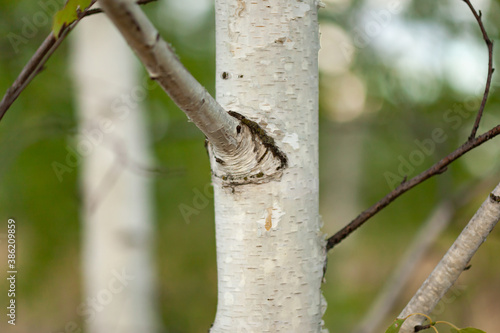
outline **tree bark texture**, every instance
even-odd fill
[[[318,209],[318,54],[319,47],[317,1],[238,1],[217,0],[216,5],[216,100],[239,121],[237,131],[240,136],[251,135],[254,147],[247,147],[246,162],[234,163],[235,155],[222,155],[210,148],[215,200],[218,278],[218,304],[216,318],[210,332],[322,332],[322,316],[327,306],[320,290],[325,260],[325,240],[320,230],[321,224]]]

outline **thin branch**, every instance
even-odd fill
[[[327,251],[331,249],[380,211],[401,195],[417,185],[434,176],[442,173],[446,171],[448,165],[469,151],[496,136],[500,133],[500,124],[477,138],[476,134],[489,94],[491,81],[494,70],[492,66],[492,57],[493,43],[489,38],[482,22],[481,16],[481,12],[477,13],[469,0],[463,0],[471,9],[481,29],[485,41],[488,47],[489,56],[488,73],[485,90],[481,104],[471,134],[468,139],[468,141],[425,171],[416,176],[409,181],[405,178],[401,184],[379,201],[359,215],[347,225],[327,240]]]
[[[88,11],[85,16],[88,16],[96,14],[104,13],[104,11],[100,8],[94,8],[96,9],[92,9],[88,10]],[[159,0],[139,0],[135,2],[138,5],[142,5],[147,4],[152,2],[156,2]]]
[[[475,138],[479,125],[489,94],[492,77],[494,71],[493,64],[493,43],[489,37],[482,21],[482,15],[481,11],[477,12],[469,0],[462,0],[467,4],[474,16],[477,21],[482,33],[483,38],[487,46],[488,50],[488,71],[485,89],[482,101],[476,117],[475,122],[468,140]]]
[[[56,39],[52,32],[50,32],[38,49],[25,66],[12,85],[7,90],[0,102],[0,121],[1,121],[6,112],[22,92],[34,78],[39,73],[43,70],[45,64],[52,55],[57,49],[63,41],[79,22],[83,18],[94,14],[101,13],[102,9],[91,9],[97,0],[93,0],[88,8],[80,14],[78,19],[61,30],[61,35]],[[146,4],[158,0],[139,0],[136,4]]]
[[[387,316],[392,310],[398,299],[401,295],[409,281],[415,274],[415,270],[419,267],[425,254],[434,243],[439,236],[452,220],[456,210],[464,206],[491,187],[492,180],[498,178],[498,173],[493,173],[480,181],[479,184],[476,179],[448,198],[439,203],[424,223],[401,258],[397,267],[386,281],[382,290],[370,307],[370,309],[365,317],[354,331],[356,333],[374,333],[380,331],[381,324],[385,321]]]
[[[499,183],[486,199],[478,210],[436,267],[419,289],[399,316],[401,318],[415,312],[426,314],[432,312],[435,307],[443,296],[456,281],[460,275],[467,267],[471,259],[481,245],[486,239],[500,219],[500,185]],[[413,317],[408,319],[402,327],[401,333],[406,332],[414,332],[413,327],[421,323],[418,318]]]
[[[62,28],[60,35],[57,40],[51,31],[42,44],[28,62],[14,82],[8,89],[0,102],[0,121],[14,101],[17,99],[20,94],[34,78],[43,68],[45,64],[50,57],[57,49],[62,42],[68,35],[71,31],[86,14],[90,7],[94,5],[97,0],[93,0],[88,8],[79,15],[78,19],[67,26]]]
[[[61,31],[61,35],[57,40],[51,32],[47,37],[42,44],[37,50],[33,56],[28,62],[14,82],[7,90],[0,103],[0,121],[7,111],[20,94],[34,78],[39,73],[43,70],[46,62],[59,46],[76,24],[76,21],[74,23],[66,27]]]
[[[52,32],[46,37],[46,38],[32,57],[28,62],[14,82],[11,87],[9,87],[0,103],[0,120],[2,119],[7,110],[36,75],[42,70],[45,63],[50,55],[54,52],[56,43],[57,42]],[[64,38],[62,35],[61,40]]]
[[[186,69],[176,56],[169,44],[165,42],[144,13],[135,3],[124,0],[103,0],[99,2],[103,9],[121,33],[129,45],[141,60],[148,71],[151,79],[156,80],[170,97],[190,119],[205,135],[212,144],[218,151],[226,153],[234,152],[238,146],[236,128],[239,122],[228,114],[224,109]]]
[[[401,195],[417,185],[434,176],[442,173],[446,171],[448,165],[459,158],[463,155],[487,141],[500,134],[500,125],[498,125],[480,136],[468,141],[428,169],[408,181],[403,182],[396,188],[375,204],[363,212],[347,225],[327,240],[327,250],[331,249],[377,213],[387,206]]]

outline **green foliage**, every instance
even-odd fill
[[[406,318],[402,319],[395,319],[393,323],[389,327],[386,331],[385,333],[397,333],[399,332],[401,327],[406,319]]]
[[[58,38],[62,30],[78,19],[80,14],[92,4],[92,0],[68,0],[63,8],[57,12],[54,16],[52,28],[55,37]]]

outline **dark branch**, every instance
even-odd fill
[[[90,6],[83,12],[81,14],[77,20],[65,27],[63,27],[57,40],[51,31],[45,40],[28,62],[14,82],[8,89],[0,102],[0,120],[1,120],[14,101],[17,99],[20,94],[41,70],[47,61],[70,32],[76,25],[86,14],[86,13],[97,0],[93,0]]]
[[[21,92],[29,83],[42,69],[49,56],[52,54],[55,49],[56,40],[52,32],[51,32],[43,42],[35,53],[23,69],[12,85],[7,90],[0,103],[0,120],[2,119],[5,113],[11,105],[17,98]],[[62,36],[61,39],[65,37]]]
[[[43,68],[45,64],[51,56],[70,32],[79,22],[84,17],[94,14],[101,13],[102,9],[91,9],[97,0],[93,0],[88,8],[80,14],[77,20],[62,29],[59,38],[56,39],[52,32],[49,34],[25,66],[12,85],[7,90],[0,103],[0,121],[10,107],[26,87]],[[139,0],[136,4],[146,4],[158,0]]]
[[[346,226],[328,239],[327,244],[327,250],[329,250],[339,243],[377,213],[384,208],[401,195],[417,185],[434,176],[442,173],[445,168],[454,161],[466,153],[487,141],[500,134],[500,124],[482,135],[474,139],[469,140],[457,149],[445,157],[428,169],[408,181],[402,183],[395,189],[388,194],[382,199],[359,215]]]
[[[488,74],[483,98],[471,133],[466,143],[445,157],[428,169],[406,182],[406,177],[400,185],[375,204],[363,212],[342,229],[328,239],[326,247],[327,251],[331,249],[380,211],[401,195],[417,185],[434,176],[442,173],[446,171],[449,164],[461,157],[461,156],[485,142],[500,134],[500,125],[493,128],[479,137],[476,137],[477,130],[488,98],[492,77],[494,70],[492,66],[493,58],[493,43],[489,38],[482,21],[481,12],[477,13],[469,0],[463,0],[470,8],[479,25],[488,49],[489,56],[488,67]]]
[[[414,332],[420,332],[420,331],[428,329],[432,327],[434,325],[430,324],[425,324],[427,325],[418,325],[414,327]]]
[[[97,9],[92,9],[88,10],[85,16],[88,16],[96,14],[103,13],[103,10],[100,8],[95,8]],[[157,0],[140,0],[136,1],[136,4],[141,5],[147,4],[149,3],[159,1]]]
[[[484,93],[483,98],[476,117],[475,122],[470,135],[469,139],[475,138],[479,125],[489,94],[492,77],[494,71],[493,64],[493,43],[489,37],[482,21],[482,15],[481,11],[477,12],[469,0],[462,0],[467,4],[474,16],[479,26],[482,33],[483,38],[487,46],[488,50],[488,70],[486,84]]]

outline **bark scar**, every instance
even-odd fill
[[[240,135],[244,134],[239,145],[234,153],[234,156],[229,156],[215,152],[212,145],[209,146],[209,155],[212,162],[212,173],[214,177],[220,178],[223,182],[223,187],[232,187],[250,184],[261,184],[273,181],[278,181],[283,174],[283,170],[288,167],[288,160],[286,154],[279,149],[274,140],[259,124],[234,111],[227,112],[240,122],[236,125],[236,133]],[[206,145],[210,144],[206,141]]]
[[[490,199],[494,202],[496,203],[500,203],[500,196],[495,195],[494,193],[490,193]]]
[[[253,136],[257,136],[266,148],[266,154],[269,150],[273,155],[273,156],[279,159],[281,163],[277,170],[283,169],[287,167],[288,163],[286,155],[277,147],[273,138],[269,136],[263,128],[257,123],[248,119],[239,113],[232,111],[227,112],[232,116],[239,120],[242,124],[247,126],[250,130]]]
[[[272,227],[272,207],[269,207],[268,209],[267,207],[268,215],[266,219],[265,226],[265,228],[268,232]]]
[[[236,15],[240,17],[242,17],[242,12],[246,9],[246,5],[244,1],[240,0],[237,0],[237,4]]]

